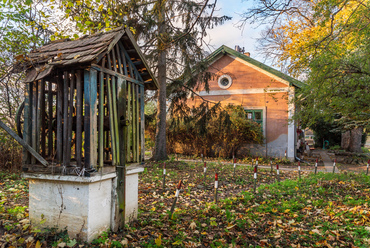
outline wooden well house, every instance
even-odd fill
[[[105,166],[142,162],[144,158],[144,90],[149,89],[153,90],[157,88],[157,84],[145,61],[144,57],[133,38],[132,34],[126,28],[119,28],[109,32],[95,34],[71,41],[67,40],[59,40],[43,46],[25,57],[21,63],[17,65],[18,70],[26,70],[26,91],[25,98],[23,139],[35,150],[52,165],[90,169],[99,169]],[[27,152],[24,155],[24,163],[30,170],[39,162]],[[63,172],[74,174],[73,170],[68,170]]]
[[[103,32],[73,40],[58,40],[45,45],[27,55],[15,66],[16,70],[26,72],[25,84],[26,83],[23,132],[23,140],[41,156],[40,160],[25,149],[23,162],[26,177],[30,179],[30,219],[40,220],[38,216],[44,209],[38,210],[40,202],[33,202],[32,195],[41,194],[36,190],[51,186],[50,196],[39,196],[35,198],[53,198],[58,186],[62,184],[67,195],[67,183],[72,181],[71,191],[77,187],[74,183],[87,187],[87,192],[91,192],[93,183],[108,180],[108,189],[100,194],[110,194],[110,190],[118,195],[119,212],[126,210],[131,203],[124,200],[134,191],[133,195],[137,197],[137,178],[129,179],[126,174],[130,174],[129,168],[137,173],[140,169],[136,166],[144,161],[144,95],[146,90],[155,90],[159,87],[131,33],[127,28],[121,27],[108,32]],[[88,231],[82,236],[89,240],[96,234]],[[110,201],[112,206],[117,201],[113,198],[98,201]],[[96,200],[94,195],[93,200],[85,199],[92,206]],[[66,196],[62,197],[62,204],[66,205]],[[72,192],[72,198],[81,197]],[[116,221],[111,220],[109,225],[114,226]],[[109,216],[115,215],[110,212],[105,215]],[[137,212],[137,199],[136,208],[132,211]],[[62,229],[64,224],[58,224]],[[136,187],[133,191],[129,187]]]

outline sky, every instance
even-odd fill
[[[212,52],[221,46],[225,45],[233,49],[238,45],[242,48],[244,47],[246,52],[250,52],[252,58],[256,59],[264,63],[264,58],[262,55],[258,55],[258,51],[256,49],[257,44],[256,39],[259,38],[260,34],[263,29],[263,27],[256,24],[252,24],[247,23],[244,27],[244,30],[237,27],[240,23],[241,17],[240,15],[245,12],[251,6],[252,2],[251,0],[247,1],[239,0],[217,0],[216,10],[215,15],[221,16],[226,15],[232,17],[232,20],[227,21],[222,25],[210,30],[208,39],[213,46],[210,52]]]

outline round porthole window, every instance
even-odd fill
[[[219,77],[218,82],[219,87],[223,89],[226,89],[230,87],[232,83],[232,78],[228,75],[223,75]]]

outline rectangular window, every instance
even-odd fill
[[[247,109],[245,110],[247,119],[252,120],[260,124],[262,132],[263,132],[263,110],[257,109],[255,110]]]

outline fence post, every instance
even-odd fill
[[[315,165],[315,174],[317,174],[317,173],[318,159],[317,157]]]
[[[270,161],[271,173],[272,175],[273,169],[272,162],[272,158],[270,156]]]
[[[277,174],[277,178],[278,184],[280,181],[279,169],[279,165],[277,164],[276,164]]]
[[[298,161],[298,169],[299,179],[301,179],[301,172],[300,161]]]

